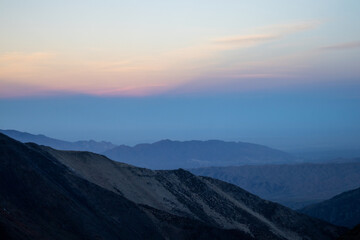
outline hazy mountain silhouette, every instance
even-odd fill
[[[7,239],[180,239],[315,239],[334,239],[343,233],[344,229],[293,211],[280,205],[263,200],[231,184],[205,177],[197,177],[184,170],[162,171],[154,171],[112,161],[103,156],[87,152],[58,151],[48,147],[21,143],[0,134],[0,234]]]
[[[150,144],[139,144],[133,147],[124,145],[117,146],[109,142],[97,142],[92,140],[71,142],[51,138],[44,135],[36,135],[24,132],[13,130],[0,130],[0,132],[8,136],[24,143],[31,142],[41,145],[49,146],[61,150],[68,150],[87,151],[104,154],[112,159],[142,167],[154,169],[165,169],[188,168],[215,166],[222,166],[252,164],[287,163],[295,162],[297,158],[285,152],[267,147],[262,145],[240,142],[227,142],[218,140],[198,141],[179,141],[163,140]]]
[[[131,147],[122,145],[104,152],[103,154],[114,160],[152,169],[165,169],[188,168],[212,166],[226,166],[250,164],[290,163],[296,160],[294,157],[287,153],[264,146],[256,144],[239,142],[228,142],[216,140],[200,141],[179,141],[164,140],[150,144],[141,144]]]
[[[335,163],[313,164],[273,165],[251,166],[229,167],[216,167],[193,169],[189,171],[197,175],[212,177],[235,184],[263,198],[277,202],[295,209],[303,207],[310,204],[323,201],[343,192],[360,186],[360,162],[354,160],[354,162]]]
[[[330,222],[337,225],[349,227],[353,227],[360,224],[360,188],[358,188],[353,190],[342,193],[330,199],[317,204],[311,205],[304,208],[299,211],[311,216]],[[358,186],[360,183],[358,180]]]
[[[290,153],[308,162],[317,162],[319,163],[335,161],[352,161],[357,158],[359,161],[360,152],[360,148],[349,148],[347,149],[317,149],[319,150],[311,149],[306,149],[295,151],[291,151]]]
[[[49,146],[57,149],[66,150],[90,151],[96,153],[100,153],[113,148],[117,146],[109,142],[104,141],[100,142],[93,141],[95,140],[70,142],[56,139],[48,137],[44,135],[38,134],[40,135],[29,134],[31,133],[22,132],[14,130],[1,130],[0,128],[0,132],[14,139],[24,143],[31,142],[41,145]]]

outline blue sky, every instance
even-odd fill
[[[351,86],[341,89],[337,86],[325,90],[311,89],[254,92],[240,94],[236,93],[180,96],[158,96],[142,98],[132,98],[79,96],[14,99],[5,99],[0,102],[0,108],[4,114],[0,122],[2,128],[16,129],[36,133],[42,133],[50,136],[68,140],[90,139],[101,140],[109,140],[118,144],[134,144],[144,142],[152,142],[162,139],[186,140],[197,139],[219,139],[231,141],[245,141],[259,143],[286,150],[293,150],[305,148],[328,149],[355,148],[359,146],[360,134],[360,94],[360,86]]]
[[[21,130],[69,140],[89,139],[106,140],[129,144],[154,141],[165,138],[178,139],[217,139],[251,141],[281,148],[298,148],[316,146],[333,148],[338,147],[356,147],[360,139],[359,123],[360,45],[360,2],[355,0],[283,1],[157,1],[54,1],[38,0],[32,1],[2,0],[0,7],[0,128]]]

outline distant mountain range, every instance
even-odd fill
[[[353,190],[345,192],[335,196],[332,198],[323,202],[308,206],[298,211],[306,214],[329,222],[341,226],[349,227],[351,228],[359,224],[360,224],[360,188],[358,188]],[[360,182],[357,183],[360,185]]]
[[[0,133],[0,232],[2,239],[14,240],[37,239],[71,240],[80,239],[224,239],[290,240],[305,239],[327,240],[334,239],[344,233],[345,229],[312,218],[277,204],[262,199],[234,185],[206,177],[198,177],[185,170],[171,170],[154,171],[112,161],[103,156],[88,152],[60,151],[30,143],[25,145]]]
[[[353,159],[352,161],[346,162],[333,163],[313,164],[307,163],[288,165],[264,165],[260,166],[216,167],[194,169],[190,169],[191,172],[197,175],[210,177],[222,180],[239,186],[265,199],[280,203],[294,209],[298,209],[310,204],[323,201],[345,191],[360,187],[360,159]]]
[[[342,161],[347,161],[350,159],[359,158],[360,156],[360,148],[350,148],[344,149],[330,149],[316,150],[312,149],[305,150],[291,151],[290,153],[308,162],[315,162],[322,163],[320,162]]]
[[[240,142],[228,142],[216,140],[202,141],[179,141],[163,140],[152,144],[140,144],[133,147],[125,146],[119,146],[104,152],[103,154],[114,160],[152,169],[165,169],[188,168],[214,166],[232,166],[250,164],[292,163],[296,161],[296,158],[287,153],[264,146],[255,144]]]
[[[28,142],[32,142],[40,145],[44,145],[52,147],[56,149],[63,150],[92,151],[90,152],[101,153],[117,146],[110,142],[101,141],[103,142],[97,142],[92,140],[86,141],[82,141],[70,142],[56,139],[48,137],[44,135],[36,135],[24,132],[13,130],[1,130],[0,128],[0,132],[12,138],[24,143]]]
[[[226,166],[250,164],[292,163],[296,161],[296,158],[287,153],[261,145],[241,142],[228,142],[216,140],[202,141],[178,141],[164,140],[149,144],[139,144],[133,147],[123,145],[117,146],[109,142],[81,141],[73,142],[68,142],[47,137],[43,135],[37,135],[11,130],[0,130],[0,132],[21,142],[33,142],[40,145],[50,146],[56,149],[65,150],[70,150],[89,151],[103,154],[114,160],[152,169],[166,169],[191,168],[213,166]]]

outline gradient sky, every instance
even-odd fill
[[[0,128],[40,133],[69,140],[89,139],[110,140],[119,143],[133,144],[144,141],[155,141],[162,138],[181,139],[217,139],[251,141],[285,149],[309,147],[359,147],[360,137],[360,42],[360,2],[356,0],[282,1],[210,1],[96,1],[0,0]]]

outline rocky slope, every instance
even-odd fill
[[[334,239],[343,233],[344,229],[311,218],[274,203],[263,200],[233,185],[214,179],[195,176],[185,170],[163,171],[153,171],[115,162],[99,155],[87,152],[75,152],[59,151],[34,144],[23,144],[0,134],[0,235],[6,239],[181,239],[330,239]]]
[[[330,199],[317,204],[311,205],[304,208],[299,211],[311,216],[330,222],[337,225],[344,226],[351,228],[359,224],[360,224],[360,188],[358,188],[353,190],[342,193]],[[360,185],[360,182],[357,184]]]
[[[228,182],[232,183],[245,189],[250,192],[268,200],[274,201],[290,207],[294,209],[298,209],[310,204],[326,200],[340,193],[356,188],[360,186],[360,162],[355,161],[353,162],[327,163],[319,164],[304,164],[282,165],[243,166],[235,167],[217,167],[190,169],[191,172],[197,175],[212,177]]]
[[[179,141],[163,140],[152,144],[141,144],[131,147],[123,145],[104,152],[103,154],[114,160],[152,169],[166,169],[189,168],[213,166],[235,166],[249,164],[291,163],[297,159],[287,153],[261,145],[239,142],[226,142],[217,140],[201,141]]]
[[[134,202],[143,206],[147,206],[185,218],[195,219],[223,229],[237,229],[257,239],[314,239],[333,238],[329,235],[335,234],[336,230],[323,222],[317,221],[295,212],[278,204],[263,200],[236,186],[215,179],[204,177],[198,177],[185,170],[150,170],[112,161],[105,157],[89,153],[59,151],[45,147],[42,148],[82,177],[102,187],[119,194]]]
[[[0,134],[0,239],[14,240],[43,239],[68,240],[87,239],[189,239],[254,239],[245,233],[235,229],[221,229],[198,220],[181,217],[144,205],[137,204],[114,192],[101,187],[84,179],[64,165],[55,158],[35,144],[23,144]]]

